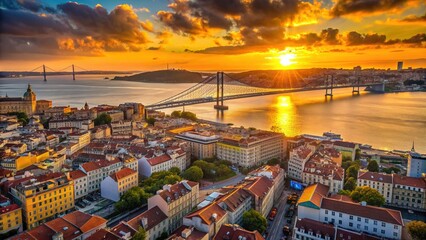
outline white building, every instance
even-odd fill
[[[213,158],[216,154],[216,144],[219,140],[219,136],[214,134],[210,132],[198,132],[192,131],[190,132],[185,132],[181,134],[175,136],[176,138],[184,140],[188,142],[190,146],[191,151],[191,155],[199,159]]]
[[[111,174],[107,177],[101,182],[101,196],[108,199],[112,200],[116,202],[119,201],[121,196],[127,191],[133,187],[138,186],[138,176],[137,172],[129,168],[123,168],[116,172]]]
[[[150,158],[143,157],[138,160],[138,164],[139,172],[141,175],[149,177],[155,172],[163,171],[167,171],[173,167],[178,167],[182,171],[186,169],[186,163],[187,159],[186,152],[179,148],[178,150],[168,150],[166,154],[164,154]]]
[[[415,152],[414,145],[413,143],[413,147],[410,152],[408,158],[407,172],[407,176],[412,177],[422,177],[422,175],[426,174],[426,155],[422,155],[419,153]]]
[[[385,202],[386,204],[390,204],[392,203],[393,195],[393,175],[389,174],[374,172],[372,172],[360,170],[358,173],[357,184],[358,188],[360,186],[367,186],[376,190],[385,198]]]
[[[87,176],[83,171],[79,170],[75,170],[68,173],[69,178],[73,180],[74,182],[74,190],[75,198],[76,200],[87,195],[88,193],[88,185]]]
[[[199,231],[203,232],[208,233],[210,240],[214,237],[219,230],[222,225],[228,223],[228,216],[227,212],[220,207],[217,203],[212,203],[212,204],[197,210],[187,215],[183,219],[183,225],[190,227],[193,227]]]
[[[252,209],[253,203],[253,198],[251,194],[247,190],[240,188],[234,188],[229,191],[226,195],[220,198],[217,202],[218,205],[228,213],[228,223],[242,225],[242,217],[243,213]]]
[[[366,205],[365,202],[361,203],[356,203],[344,197],[328,197],[328,187],[321,184],[317,184],[306,187],[298,201],[298,219],[308,218],[319,222],[332,224],[337,227],[352,231],[362,232],[384,238],[391,239],[401,239],[402,229],[404,225],[400,211],[384,208]]]
[[[111,174],[116,172],[121,169],[122,165],[122,163],[120,160],[116,159],[117,160],[110,160],[112,161],[104,160],[99,160],[85,163],[80,165],[79,168],[82,171],[87,175],[88,187],[88,193],[99,190],[100,188],[101,183],[105,178]]]
[[[76,128],[84,130],[88,130],[93,128],[94,124],[92,120],[90,119],[84,119],[70,118],[67,117],[63,118],[55,118],[49,121],[49,129],[69,128]]]
[[[306,162],[307,162],[314,152],[314,149],[305,145],[297,147],[290,152],[290,157],[288,163],[288,172],[287,170],[288,177],[297,180],[302,181],[303,179],[302,172],[303,174],[304,167]]]
[[[137,216],[127,222],[121,223],[127,225],[131,227],[137,232],[141,226],[146,232],[146,240],[155,240],[161,236],[165,232],[166,234],[169,230],[169,227],[167,215],[158,207],[154,207]]]
[[[72,133],[68,135],[68,137],[71,142],[75,142],[78,144],[78,148],[77,151],[83,148],[89,144],[91,140],[90,133],[91,132],[86,131],[84,132],[76,133]]]
[[[260,165],[272,159],[282,159],[284,155],[284,135],[270,132],[263,132],[247,137],[240,135],[229,137],[225,137],[216,144],[216,154],[218,159],[227,160],[236,165],[247,168]]]

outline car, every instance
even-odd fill
[[[295,205],[291,205],[289,209],[292,210],[296,209],[295,208]]]
[[[286,237],[287,236],[290,234],[290,230],[289,226],[284,226],[283,229],[283,233]]]
[[[287,211],[285,216],[288,217],[293,217],[294,213],[294,210],[289,210]]]
[[[408,213],[413,214],[415,212],[412,210],[408,210]]]
[[[274,207],[274,209],[273,207],[269,215],[269,220],[273,221],[277,213],[277,208]]]
[[[288,224],[291,224],[292,223],[292,219],[290,218],[288,218],[287,221]]]

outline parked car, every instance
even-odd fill
[[[286,236],[290,235],[290,230],[289,226],[284,226],[283,229],[283,234]]]
[[[274,207],[274,209],[273,207],[269,215],[269,220],[273,221],[277,213],[277,208]]]
[[[287,211],[285,216],[288,217],[293,217],[294,213],[294,210],[289,210]]]

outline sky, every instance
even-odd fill
[[[280,0],[133,0],[129,1],[113,0],[84,0],[73,2],[53,0],[0,0],[0,71],[29,71],[43,64],[53,69],[61,69],[72,64],[91,70],[149,71],[170,68],[204,71],[239,71],[259,69],[295,69],[324,67],[339,68],[352,68],[356,66],[395,69],[398,61],[404,61],[404,67],[426,67],[426,0],[328,0],[324,1]]]

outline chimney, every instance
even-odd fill
[[[148,219],[145,217],[144,216],[141,220],[142,227],[145,229],[147,228],[148,223]]]
[[[171,190],[171,186],[172,185],[168,184],[163,186],[163,190],[167,190],[169,193]]]

